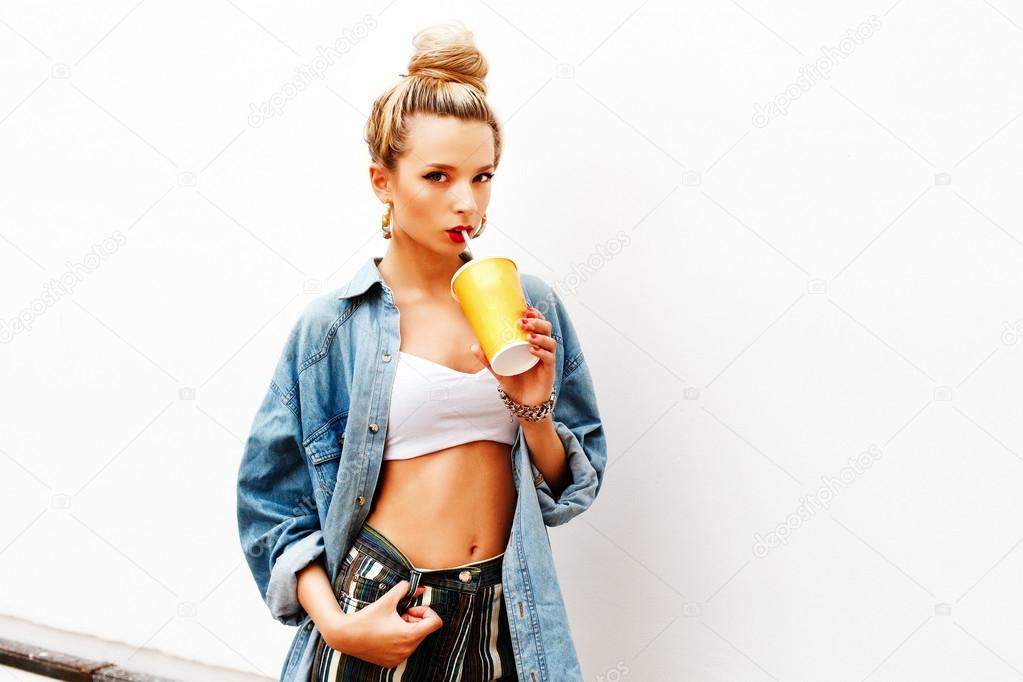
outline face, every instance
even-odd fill
[[[381,201],[393,203],[391,222],[394,238],[410,240],[422,248],[441,255],[459,254],[465,247],[464,242],[455,240],[446,230],[463,225],[470,235],[478,228],[490,200],[495,154],[493,132],[487,123],[433,115],[415,114],[410,121],[407,152],[400,158],[394,173],[377,164],[371,164],[370,170],[373,189]]]

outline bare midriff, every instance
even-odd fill
[[[448,568],[496,557],[507,549],[517,499],[512,470],[510,445],[494,441],[477,440],[407,459],[383,460],[367,522],[394,544],[417,569]],[[467,348],[477,340],[460,307],[446,289],[431,296],[411,288],[392,287],[399,312],[401,350],[467,374],[477,372],[482,366]],[[381,272],[388,279],[387,269],[382,261]]]
[[[384,460],[370,513],[367,522],[391,541],[416,568],[448,568],[495,557],[506,550],[513,519],[517,496],[512,474],[510,446],[494,441],[474,441],[409,459]]]

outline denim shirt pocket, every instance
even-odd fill
[[[337,483],[340,460],[343,451],[348,412],[344,412],[332,418],[309,436],[304,443],[304,448],[316,477],[315,481],[323,495],[325,502],[329,504]]]

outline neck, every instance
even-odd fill
[[[378,269],[390,289],[404,293],[417,293],[424,296],[450,298],[450,281],[455,272],[464,262],[459,255],[442,256],[424,249],[415,244],[407,244],[400,238],[391,239],[386,253],[378,265]]]

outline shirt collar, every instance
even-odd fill
[[[350,281],[346,290],[338,299],[346,299],[363,294],[375,283],[379,282],[384,286],[384,281],[377,266],[383,257],[370,257],[357,272]]]

